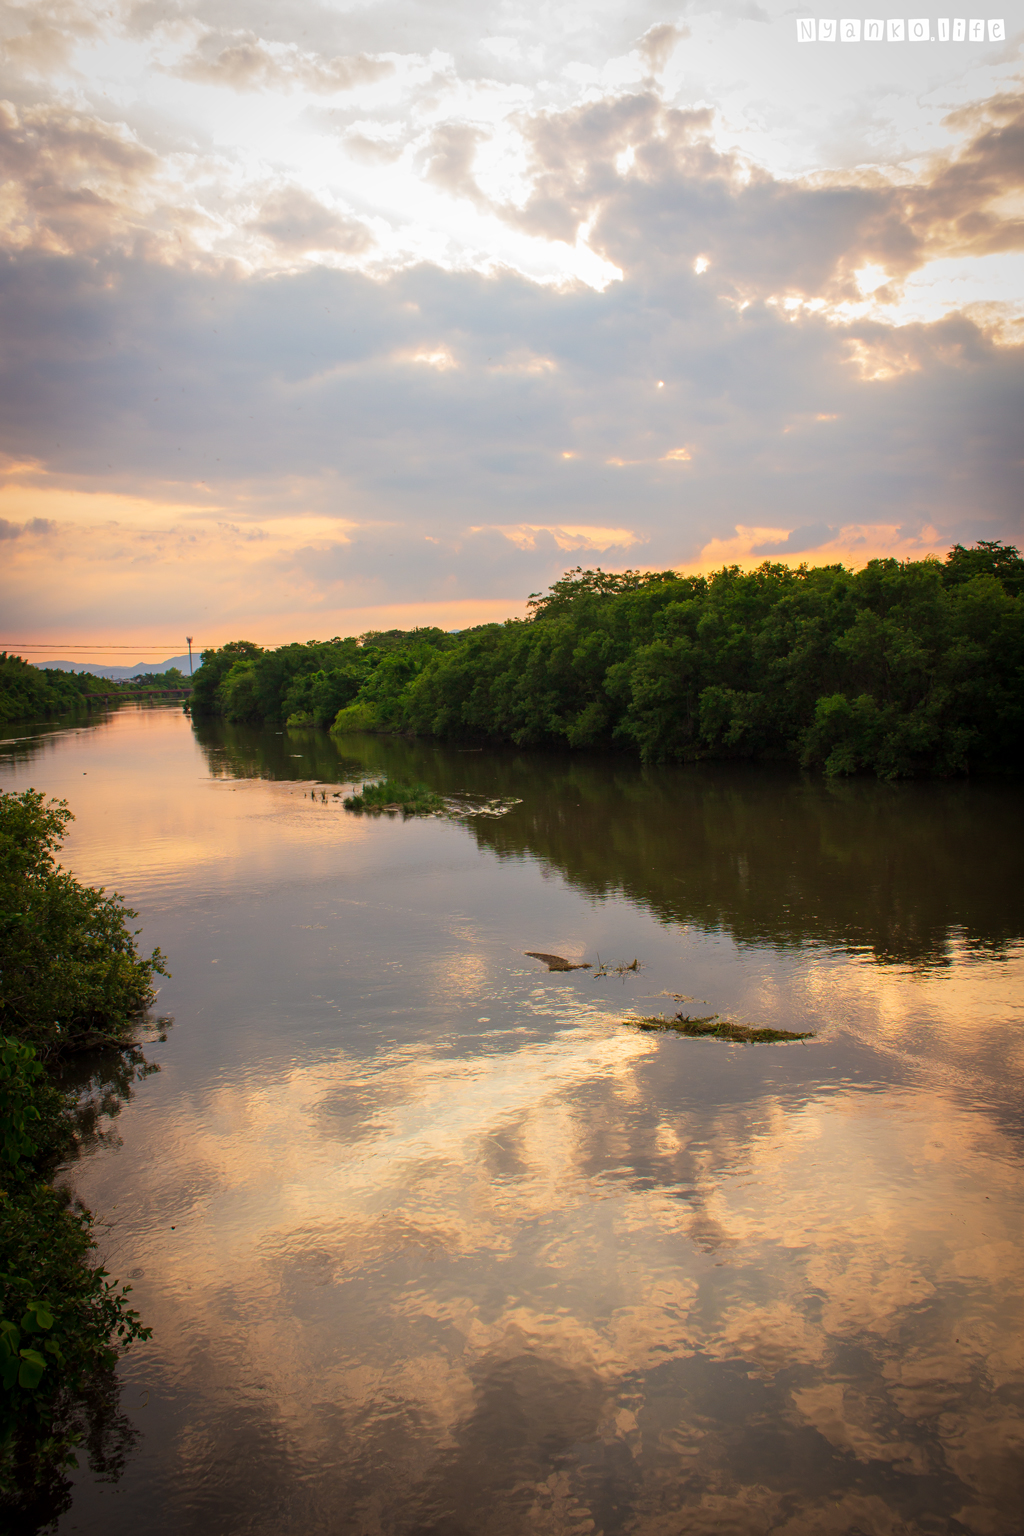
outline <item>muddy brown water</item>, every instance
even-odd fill
[[[122,1410],[137,1434],[115,1482],[81,1467],[60,1533],[322,1533],[326,1536],[675,1536],[679,1533],[1019,1533],[1024,1502],[1024,1274],[1021,1166],[1024,1125],[1022,794],[1018,785],[842,783],[737,768],[644,770],[625,760],[450,749],[408,741],[192,724],[176,707],[137,707],[80,728],[21,728],[0,744],[0,783],[65,796],[77,817],[65,855],[78,877],[123,891],[172,963],[156,1009],[175,1022],[146,1052],[156,1065],[65,1177],[98,1216],[102,1253],[155,1331],[121,1366]],[[623,1018],[686,1006],[815,1036],[807,1043],[752,1046],[637,1032]],[[462,800],[461,819],[368,818],[344,811],[338,791],[382,772]],[[552,973],[529,949],[593,967]],[[501,797],[520,801],[502,816],[470,812]]]

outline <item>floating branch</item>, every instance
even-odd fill
[[[593,968],[587,963],[576,963],[557,955],[540,952],[523,952],[530,957],[538,959],[546,964],[549,971],[556,972],[565,972],[580,969],[589,969]]]

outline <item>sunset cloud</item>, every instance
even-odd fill
[[[294,86],[325,96],[350,91],[359,85],[374,82],[394,72],[394,64],[389,60],[372,59],[364,55],[325,59],[293,45],[266,43],[250,30],[232,33],[207,32],[198,40],[194,49],[175,69],[184,78],[204,83],[228,86],[237,91],[287,89]]]
[[[0,285],[3,515],[12,527],[54,530],[4,540],[19,560],[3,577],[23,623],[68,601],[87,628],[147,557],[148,600],[169,613],[220,605],[224,635],[244,619],[307,612],[332,633],[366,605],[519,612],[524,594],[558,576],[566,560],[698,569],[725,561],[905,558],[978,537],[1019,538],[1024,219],[1016,42],[980,51],[953,69],[951,52],[889,56],[904,83],[883,101],[861,63],[822,55],[814,84],[778,13],[688,12],[685,28],[646,8],[538,29],[485,12],[439,21],[425,8],[341,15],[304,4],[271,19],[236,6],[98,9],[71,3],[0,11],[0,162],[4,175]],[[725,41],[738,68],[769,70],[759,89],[721,77]],[[75,539],[91,545],[72,596]]]

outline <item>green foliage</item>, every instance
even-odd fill
[[[101,1418],[110,1421],[112,1367],[120,1350],[150,1334],[127,1302],[128,1291],[111,1282],[105,1270],[91,1263],[90,1217],[46,1181],[56,1162],[75,1142],[76,1110],[72,1095],[49,1078],[39,1053],[52,1060],[100,1040],[129,1044],[136,1016],[151,998],[153,974],[165,970],[159,952],[141,960],[127,922],[135,915],[116,897],[82,886],[56,864],[56,855],[71,817],[66,805],[31,791],[0,794],[0,1506],[24,1514],[29,1505],[59,1508],[67,1492],[62,1472],[83,1432],[95,1443]]]
[[[359,645],[363,654],[375,661],[374,652],[384,654],[412,646],[426,645],[437,652],[452,649],[458,642],[458,636],[433,626],[426,626],[409,631],[394,629],[387,631],[368,631],[359,637]]]
[[[115,681],[84,672],[72,673],[57,669],[35,667],[20,657],[0,651],[0,725],[16,721],[47,718],[85,706],[98,695],[108,698],[112,695],[133,698],[145,697],[148,692],[187,687],[188,681],[178,668],[170,668],[164,673],[148,673],[135,678]]]
[[[235,641],[217,649],[203,652],[201,665],[194,675],[190,704],[194,715],[224,713],[218,691],[234,664],[262,655],[262,648],[248,641]]]
[[[292,681],[286,693],[283,707],[289,710],[288,723],[301,723],[324,727],[330,726],[341,709],[353,701],[359,692],[366,675],[355,665],[350,663],[343,666],[301,674]]]
[[[189,686],[189,680],[178,667],[172,667],[161,673],[142,673],[133,677],[106,684],[107,689],[128,694],[144,694],[152,690],[181,689]]]
[[[234,642],[216,651],[204,652],[202,665],[195,675],[191,705],[194,714],[220,714],[235,723],[287,722],[328,727],[343,710],[359,698],[366,705],[380,698],[384,710],[375,728],[391,729],[392,699],[432,658],[457,645],[458,638],[434,627],[408,631],[367,632],[364,636],[284,646],[268,652],[246,642]]]
[[[247,642],[234,642],[214,652],[205,652],[193,684],[192,707],[194,713],[220,714],[234,722],[281,722],[293,715],[308,715],[313,722],[327,726],[340,708],[357,694],[368,668],[359,666],[359,648],[356,640],[334,640],[323,643],[293,644],[268,652]]]
[[[886,778],[1019,766],[1018,745],[1024,725],[1024,600],[1015,594],[1020,559],[1014,550],[986,547],[982,563],[994,568],[969,574],[956,550],[948,563],[875,561],[856,574],[839,566],[795,569],[767,562],[753,573],[727,568],[708,578],[624,577],[620,591],[599,572],[572,572],[552,587],[550,602],[535,602],[536,619],[468,637],[452,652],[439,656],[386,701],[378,684],[373,709],[389,728],[447,737],[467,736],[530,745],[635,749],[645,762],[733,758],[802,763],[833,776],[865,771]]]
[[[386,729],[380,723],[376,712],[368,702],[361,700],[340,709],[331,727],[332,734],[340,735],[349,732],[372,732]]]
[[[58,1480],[61,1467],[76,1462],[71,1450],[95,1413],[97,1400],[110,1401],[109,1377],[119,1352],[150,1334],[128,1303],[129,1289],[112,1284],[105,1269],[89,1263],[93,1246],[88,1213],[71,1207],[64,1193],[53,1188],[43,1177],[72,1139],[72,1097],[49,1081],[31,1046],[0,1035],[0,1438],[0,1507],[21,1508],[37,1500],[40,1485]]]
[[[109,691],[111,684],[88,673],[70,673],[55,669],[43,669],[33,666],[22,658],[0,651],[0,724],[23,720],[43,718],[72,710],[87,701],[89,695]]]
[[[532,618],[448,635],[439,630],[394,631],[264,653],[240,644],[206,656],[196,686],[211,708],[235,720],[333,723],[334,732],[376,731],[543,746],[634,751],[646,763],[727,758],[798,763],[836,777],[865,771],[885,779],[1019,768],[1019,742],[1024,731],[1024,561],[1013,547],[991,542],[953,549],[946,562],[875,560],[858,573],[836,566],[792,568],[768,561],[751,573],[728,567],[708,577],[574,569],[528,603]]]
[[[37,1101],[43,1068],[36,1060],[34,1049],[13,1039],[0,1037],[0,1161],[15,1167],[23,1158],[31,1157],[37,1149],[37,1133],[43,1117]]]
[[[674,571],[653,573],[630,569],[620,573],[608,573],[598,569],[584,570],[578,566],[554,583],[546,594],[531,593],[526,606],[534,620],[559,616],[589,600],[608,598],[656,585],[664,581],[676,582],[678,578]]]
[[[138,955],[134,932],[127,925],[137,914],[115,894],[83,886],[57,865],[55,856],[72,817],[64,802],[45,802],[42,794],[30,789],[21,794],[0,792],[0,1028],[46,1053],[58,1053],[106,1040],[129,1039],[136,1018],[152,999],[154,974],[168,974],[159,949],[147,959]]]
[[[1024,560],[1014,547],[1004,545],[999,541],[980,541],[969,549],[959,544],[954,545],[945,562],[943,575],[946,585],[961,585],[979,575],[990,575],[997,578],[1009,595],[1018,596],[1024,591]]]
[[[89,1262],[93,1247],[88,1214],[69,1207],[64,1196],[49,1184],[8,1178],[0,1186],[0,1505],[17,1506],[34,1484],[74,1458],[72,1448],[79,1439],[89,1396],[96,1390],[96,1379],[110,1373],[120,1352],[151,1335],[129,1303],[130,1287],[117,1286],[104,1269]]]
[[[347,810],[377,812],[384,810],[400,809],[406,814],[429,814],[445,809],[444,799],[431,791],[422,783],[407,785],[389,778],[382,781],[364,783],[356,793],[345,798],[343,804]]]

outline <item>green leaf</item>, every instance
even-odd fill
[[[21,1324],[25,1332],[34,1333],[40,1330],[48,1330],[53,1326],[54,1318],[47,1304],[43,1302],[34,1301],[29,1303]]]
[[[36,1351],[31,1349],[21,1350],[21,1363],[18,1375],[18,1385],[31,1391],[38,1387],[47,1363],[43,1356]]]

